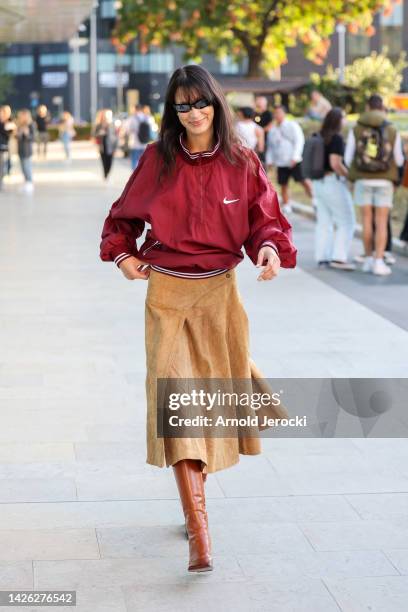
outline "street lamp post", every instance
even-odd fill
[[[338,58],[339,78],[339,82],[344,85],[345,75],[346,51],[345,44],[345,38],[346,28],[344,24],[339,24],[335,27],[338,34]]]
[[[117,57],[117,72],[116,76],[117,80],[117,112],[120,113],[123,111],[123,102],[124,98],[123,91],[123,74],[122,57],[123,57],[121,53],[117,52],[116,59]]]
[[[81,122],[81,109],[80,104],[81,100],[80,85],[80,47],[88,43],[87,39],[79,37],[78,32],[76,36],[69,41],[69,45],[73,52],[73,75],[74,97],[74,117],[76,122]]]
[[[90,66],[90,117],[92,123],[95,119],[97,108],[98,91],[97,74],[97,17],[96,13],[98,5],[97,0],[93,6],[90,18],[90,44],[89,48]]]

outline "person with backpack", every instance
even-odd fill
[[[291,213],[291,209],[289,195],[289,181],[292,177],[296,182],[300,182],[305,190],[306,193],[310,198],[312,194],[310,180],[303,178],[301,167],[302,155],[305,141],[302,129],[296,121],[290,120],[286,117],[286,108],[282,105],[276,105],[273,112],[274,120],[274,124],[269,131],[267,135],[266,156],[266,162],[267,166],[275,166],[277,169],[277,175],[278,183],[281,187],[282,205],[282,210],[284,214]]]
[[[343,162],[343,157],[345,144],[341,132],[344,120],[344,113],[341,108],[335,107],[329,111],[324,120],[320,132],[311,136],[305,143],[303,171],[305,175],[312,179],[314,202],[317,216],[315,234],[315,258],[319,267],[327,266],[338,269],[348,271],[354,271],[356,266],[348,261],[349,253],[355,226],[355,215],[351,195],[347,188],[346,181],[348,171]]]
[[[143,106],[139,104],[135,106],[135,111],[128,120],[125,130],[128,138],[128,146],[132,171],[136,168],[141,157],[148,143],[152,140],[151,129],[149,118],[143,111]]]
[[[354,200],[356,205],[361,207],[365,256],[362,268],[363,272],[371,272],[376,275],[383,276],[391,274],[391,268],[384,262],[384,254],[387,242],[387,226],[393,202],[394,185],[399,183],[399,169],[404,163],[400,135],[396,129],[387,119],[382,98],[379,94],[374,94],[368,99],[365,112],[361,114],[355,127],[349,132],[345,152],[345,162],[349,169],[349,179],[355,183],[354,190]],[[375,224],[375,232],[373,232],[373,220]]]

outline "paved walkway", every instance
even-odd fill
[[[88,144],[76,146],[73,166],[65,166],[57,144],[51,147],[50,161],[35,164],[36,190],[33,196],[18,193],[18,171],[0,196],[1,316],[0,398],[1,402],[0,453],[0,589],[77,589],[79,612],[189,611],[301,612],[403,612],[408,602],[408,444],[406,439],[265,439],[263,455],[242,458],[238,467],[208,476],[207,495],[215,562],[213,573],[192,576],[186,572],[187,546],[183,536],[181,511],[171,470],[145,465],[144,347],[143,304],[147,284],[126,281],[114,266],[98,261],[100,228],[111,203],[117,197],[129,173],[125,160],[116,160],[112,185],[102,184],[98,162]],[[239,283],[250,321],[252,356],[268,377],[379,376],[407,376],[408,330],[396,301],[406,309],[406,263],[399,260],[392,280],[314,271],[310,264],[311,223],[295,218],[295,239],[300,249],[300,266],[270,283],[257,283],[257,271],[248,260],[239,266]]]

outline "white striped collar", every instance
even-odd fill
[[[181,132],[179,136],[179,141],[183,151],[191,160],[199,159],[197,158],[202,157],[208,158],[215,155],[219,149],[220,143],[218,139],[213,149],[210,151],[191,153],[186,146],[183,141],[183,132]]]

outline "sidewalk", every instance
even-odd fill
[[[32,196],[18,193],[18,172],[0,196],[1,320],[0,396],[2,409],[0,443],[0,589],[77,589],[77,612],[192,611],[295,612],[405,612],[408,593],[408,443],[406,439],[264,439],[262,456],[242,457],[239,466],[208,476],[207,501],[214,553],[214,572],[189,575],[181,509],[171,470],[145,465],[144,334],[145,282],[127,282],[114,265],[99,261],[99,239],[103,220],[130,175],[127,160],[115,160],[112,183],[105,186],[94,150],[83,143],[75,146],[73,166],[65,166],[57,144],[50,147],[50,161],[35,164],[36,191]],[[248,259],[238,267],[239,285],[250,322],[252,356],[267,377],[405,377],[408,370],[408,331],[399,312],[387,316],[387,290],[375,280],[330,271],[322,277],[312,269],[309,257],[312,222],[294,216],[294,240],[300,248],[300,266],[294,270],[284,270],[272,283],[257,283],[257,271]],[[407,273],[398,261],[395,279]],[[406,311],[406,293],[400,301]]]

